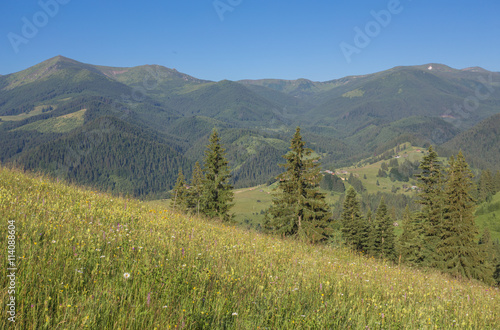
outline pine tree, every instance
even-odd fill
[[[286,236],[294,236],[306,241],[315,242],[326,240],[331,234],[331,230],[329,222],[329,208],[325,201],[325,195],[319,192],[319,184],[321,177],[317,158],[310,158],[312,150],[305,147],[305,143],[300,134],[300,130],[298,126],[291,142],[290,151],[282,157],[286,159],[286,164],[280,164],[286,171],[278,176],[278,186],[273,195],[273,203],[266,213],[264,227],[268,230]]]
[[[333,189],[333,184],[334,180],[333,179],[333,175],[327,173],[325,174],[324,174],[322,179],[320,182],[320,187],[325,190],[330,191],[334,190]]]
[[[192,214],[196,214],[199,216],[200,212],[200,208],[202,200],[204,175],[199,162],[196,162],[192,177],[191,182],[190,188],[188,192],[188,203],[187,207]]]
[[[398,240],[398,248],[400,257],[402,262],[412,265],[420,265],[423,261],[423,254],[422,250],[423,248],[422,231],[420,221],[421,213],[414,215],[411,214],[407,205],[403,214],[402,229],[404,230]]]
[[[173,202],[173,206],[174,212],[176,209],[182,212],[186,212],[187,208],[187,196],[188,192],[186,188],[186,181],[181,168],[178,173],[178,177],[175,185],[173,191],[174,196],[173,197],[174,201]]]
[[[440,257],[439,268],[456,276],[479,279],[489,283],[492,279],[492,275],[489,271],[488,265],[484,261],[486,257],[481,252],[478,244],[475,239],[478,234],[478,230],[474,222],[474,218],[473,214],[475,206],[475,202],[471,195],[473,175],[469,168],[461,151],[460,151],[456,159],[450,158],[447,182],[445,190],[446,198],[443,220],[441,228],[441,235],[442,239],[437,246],[437,251]]]
[[[440,230],[443,217],[443,205],[444,203],[442,166],[438,159],[437,154],[430,145],[428,155],[424,156],[420,165],[421,173],[416,175],[418,181],[417,185],[420,190],[418,203],[422,204],[422,221],[424,245],[424,265],[431,266],[436,266],[439,262],[439,258],[436,252],[437,246],[441,238]]]
[[[334,175],[336,176],[332,176],[333,178],[333,185],[332,189],[334,192],[338,192],[341,193],[345,192],[345,186],[342,179],[338,176]]]
[[[373,222],[373,217],[371,209],[368,209],[366,216],[366,219],[369,230]]]
[[[495,173],[494,179],[495,193],[496,193],[500,192],[500,170],[497,170],[496,175]]]
[[[233,197],[232,186],[229,182],[230,174],[228,163],[225,156],[225,150],[222,146],[217,131],[214,129],[205,152],[204,163],[204,170],[205,176],[203,182],[202,204],[201,211],[210,218],[218,218],[224,221],[232,221],[233,215],[228,213],[232,205]]]
[[[494,259],[493,263],[494,271],[493,277],[497,284],[498,286],[500,283],[500,244],[497,239],[497,241],[493,243]]]
[[[484,259],[482,263],[486,270],[487,274],[484,276],[492,281],[488,284],[494,284],[497,282],[495,277],[495,273],[497,266],[499,262],[496,252],[495,247],[491,238],[490,231],[486,226],[483,231],[483,232],[479,241],[480,254]]]
[[[361,180],[357,177],[354,176],[353,173],[350,173],[350,175],[347,181],[358,193],[361,193],[365,191],[366,189],[363,184]]]
[[[360,251],[364,251],[367,246],[369,228],[367,223],[360,214],[360,209],[359,202],[357,199],[356,191],[351,187],[347,192],[343,207],[343,211],[341,216],[342,232],[343,237],[347,245],[356,250]]]
[[[382,198],[376,212],[372,227],[371,228],[369,240],[370,254],[374,256],[391,260],[395,260],[396,256],[395,245],[394,226],[388,214],[388,210],[383,197]]]
[[[383,178],[387,177],[387,173],[383,170],[380,168],[378,171],[377,177]],[[377,181],[378,183],[378,180]]]
[[[496,185],[494,181],[494,177],[492,175],[490,170],[483,170],[481,173],[478,184],[478,201],[480,202],[489,201],[491,198],[496,192]]]

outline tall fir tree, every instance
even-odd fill
[[[347,245],[352,248],[359,251],[366,251],[369,230],[368,223],[363,218],[360,212],[360,206],[355,189],[352,186],[347,192],[343,206],[343,210],[341,215],[342,233],[344,239]]]
[[[497,252],[493,243],[489,229],[485,227],[479,241],[480,255],[485,258],[482,262],[486,269],[487,273],[487,278],[493,280],[489,284],[497,284],[496,272],[498,265],[499,267],[500,260],[498,259]]]
[[[225,156],[225,150],[222,146],[217,132],[214,128],[205,152],[204,163],[204,170],[205,176],[203,182],[202,203],[201,212],[211,218],[218,218],[224,221],[231,221],[234,216],[228,212],[232,206],[233,197],[232,186],[229,181],[231,176],[227,160]]]
[[[366,221],[368,229],[368,237],[369,235],[370,229],[373,223],[373,215],[371,209],[368,209],[367,213],[366,214]]]
[[[437,246],[441,239],[441,235],[440,230],[443,217],[444,196],[443,189],[443,171],[441,163],[438,159],[438,155],[430,145],[428,150],[428,154],[424,156],[420,166],[421,173],[415,175],[418,180],[417,185],[420,191],[418,203],[422,205],[421,217],[422,221],[424,246],[423,253],[424,259],[423,264],[427,266],[436,266],[440,262],[439,257],[436,251]]]
[[[495,193],[496,193],[500,192],[500,170],[497,170],[496,175],[495,173],[494,179]]]
[[[183,174],[182,169],[180,169],[178,173],[178,177],[175,185],[173,191],[173,207],[174,211],[177,210],[182,212],[186,212],[187,208],[187,197],[188,191],[187,191],[185,178]]]
[[[445,191],[446,197],[443,220],[440,230],[442,238],[437,247],[437,251],[440,257],[438,268],[453,275],[469,278],[475,278],[488,282],[492,282],[492,272],[490,272],[488,266],[484,261],[486,258],[479,247],[475,237],[478,235],[478,230],[475,224],[473,214],[475,207],[475,200],[471,197],[473,175],[469,168],[461,151],[460,151],[456,158],[451,157],[450,160]]]
[[[482,171],[480,176],[479,179],[477,187],[478,192],[477,196],[478,202],[482,202],[491,200],[491,198],[496,192],[496,185],[494,181],[494,177],[491,173],[491,171],[487,169]]]
[[[200,213],[201,201],[202,203],[203,185],[204,175],[199,162],[196,162],[193,174],[188,192],[187,201],[187,207],[189,211],[193,214],[199,215]]]
[[[407,204],[403,214],[402,227],[403,231],[398,240],[398,249],[401,262],[403,262],[413,266],[421,264],[423,261],[423,246],[421,222],[421,213],[419,213],[412,215]]]
[[[497,239],[497,241],[493,243],[493,247],[494,255],[493,260],[494,272],[493,277],[497,284],[498,285],[500,285],[500,244]]]
[[[386,206],[383,196],[375,214],[375,218],[371,227],[369,239],[369,244],[370,254],[376,257],[384,258],[390,260],[396,260],[396,253],[394,229],[393,223],[388,214],[387,205]]]
[[[273,194],[273,203],[266,213],[264,227],[268,230],[286,236],[294,236],[304,241],[315,242],[323,241],[330,237],[332,232],[329,221],[329,207],[325,200],[325,195],[319,191],[319,184],[322,178],[316,158],[310,158],[312,150],[305,147],[305,143],[302,139],[299,126],[296,131],[291,141],[290,151],[284,157],[287,163],[279,165],[286,170],[277,177],[279,185]]]

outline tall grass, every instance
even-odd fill
[[[54,182],[44,177],[28,176],[18,171],[0,168],[0,192],[1,244],[7,251],[7,219],[15,220],[17,228],[17,313],[15,327],[19,329],[56,329],[60,328],[125,329],[228,329],[289,328],[304,329],[345,328],[396,329],[407,328],[424,329],[450,327],[485,329],[500,327],[500,293],[498,288],[488,287],[478,282],[457,280],[432,271],[421,271],[374,260],[345,250],[305,244],[246,231],[230,226],[146,206],[139,201],[121,199]],[[7,298],[7,269],[2,267],[0,283],[4,311]],[[0,328],[11,326],[6,313],[2,313]]]

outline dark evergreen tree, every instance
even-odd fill
[[[491,198],[496,192],[496,184],[495,184],[493,175],[492,175],[490,170],[483,170],[481,173],[479,180],[477,190],[478,188],[478,192],[477,196],[478,202],[482,202],[491,200]]]
[[[345,186],[342,179],[339,176],[335,175],[333,177],[333,185],[332,190],[335,192],[344,193],[345,191]]]
[[[495,193],[496,193],[500,192],[500,170],[497,170],[497,171],[494,177],[495,189]]]
[[[367,213],[366,214],[366,219],[369,231],[370,231],[370,229],[373,223],[373,215],[371,209],[368,209]]]
[[[497,241],[493,243],[494,261],[493,260],[494,272],[493,277],[497,284],[497,285],[500,284],[500,244],[497,239]]]
[[[202,200],[204,175],[199,162],[196,162],[192,177],[190,186],[188,192],[187,200],[188,200],[187,206],[189,210],[192,214],[200,215],[200,209]]]
[[[187,199],[188,191],[186,187],[186,181],[181,168],[178,173],[178,177],[175,185],[173,191],[173,211],[177,210],[181,212],[186,212],[187,208]]]
[[[393,158],[389,161],[389,165],[388,166],[392,168],[397,168],[399,165],[398,159],[397,158]]]
[[[493,280],[490,284],[497,283],[496,272],[500,262],[497,253],[495,246],[491,238],[490,231],[486,226],[483,231],[483,232],[479,241],[480,253],[485,258],[482,262],[487,269],[487,272],[492,275],[487,278],[493,278]]]
[[[421,173],[416,175],[418,181],[417,185],[420,190],[418,203],[422,204],[422,221],[424,245],[424,264],[428,266],[436,266],[439,262],[439,258],[436,252],[437,246],[441,239],[441,234],[440,230],[443,217],[443,181],[442,166],[435,151],[430,145],[428,155],[424,156],[420,165]]]
[[[352,248],[359,251],[365,251],[367,246],[369,230],[368,224],[361,215],[360,210],[359,202],[357,199],[356,191],[351,187],[347,192],[343,207],[343,211],[341,217],[342,230],[342,235],[347,245]]]
[[[334,190],[333,189],[333,175],[332,175],[328,173],[324,174],[322,179],[320,183],[320,187],[325,190],[330,191]]]
[[[205,177],[203,183],[202,203],[201,212],[211,218],[218,218],[224,221],[228,221],[232,220],[233,216],[229,211],[232,205],[233,197],[232,186],[229,181],[231,176],[227,161],[225,155],[225,149],[222,147],[218,133],[215,129],[210,137],[209,144],[205,152],[204,163],[204,169]]]
[[[278,186],[273,196],[273,203],[266,213],[264,227],[268,230],[286,236],[294,236],[306,241],[317,242],[325,240],[332,235],[329,218],[329,208],[325,201],[325,195],[319,192],[319,183],[321,179],[320,169],[316,158],[310,158],[312,150],[305,147],[305,143],[302,139],[299,126],[296,131],[291,141],[290,151],[284,157],[287,163],[279,165],[285,168],[285,172],[278,176]]]
[[[350,185],[359,193],[361,193],[365,191],[366,189],[363,184],[361,180],[357,177],[352,174],[354,173],[350,173],[348,180],[347,180]]]
[[[461,151],[460,151],[456,159],[450,157],[450,164],[448,172],[446,188],[446,203],[442,225],[440,227],[441,239],[437,247],[437,251],[440,257],[438,267],[444,271],[456,276],[479,279],[489,283],[493,280],[491,266],[486,261],[486,257],[479,247],[475,237],[478,235],[478,230],[474,222],[474,218],[473,214],[475,206],[475,201],[471,196],[473,175],[469,168]]]
[[[378,171],[377,177],[383,178],[387,177],[387,173],[383,170],[380,168]]]
[[[374,221],[371,227],[368,246],[370,253],[374,256],[391,260],[395,260],[396,256],[394,228],[393,223],[388,214],[387,207],[383,198],[382,198],[376,212]]]
[[[403,231],[398,240],[398,249],[401,262],[403,262],[412,265],[420,265],[423,261],[423,249],[422,230],[420,222],[421,214],[412,215],[407,204],[403,214],[402,227]]]

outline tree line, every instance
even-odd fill
[[[424,157],[420,165],[421,173],[416,175],[420,192],[416,202],[422,206],[418,211],[410,212],[408,204],[403,215],[402,234],[396,239],[393,223],[387,212],[387,208],[383,199],[372,217],[370,210],[364,218],[361,214],[355,190],[351,188],[347,193],[341,218],[342,226],[342,235],[347,245],[356,250],[365,252],[369,255],[415,266],[433,267],[458,277],[478,279],[490,284],[500,281],[500,246],[492,241],[487,229],[478,240],[479,231],[474,221],[474,212],[476,201],[473,196],[476,188],[472,181],[473,175],[461,151],[456,157],[450,157],[449,165],[445,168],[438,159],[438,155],[430,146],[428,155]]]
[[[183,174],[182,170],[180,170],[178,176],[173,192],[173,209],[186,213],[206,216],[212,218],[217,218],[223,221],[232,221],[233,214],[228,213],[232,205],[233,197],[232,186],[230,182],[231,175],[226,157],[225,149],[222,146],[218,133],[215,129],[210,137],[204,157],[204,165],[203,169],[197,161],[189,185]]]
[[[325,180],[320,171],[319,159],[312,156],[312,149],[306,148],[298,126],[291,142],[289,152],[283,156],[286,162],[280,165],[284,170],[277,178],[277,186],[272,196],[272,204],[266,212],[263,227],[265,231],[283,236],[292,237],[311,243],[327,243],[335,236],[335,228],[339,226],[343,243],[352,249],[374,257],[414,266],[433,267],[457,277],[478,279],[489,284],[500,283],[500,244],[493,242],[487,229],[479,236],[479,231],[474,221],[475,197],[479,195],[486,198],[499,190],[492,174],[484,171],[477,187],[473,181],[473,175],[462,153],[451,157],[446,168],[438,159],[438,155],[431,146],[419,165],[420,172],[415,175],[419,192],[416,202],[419,206],[407,204],[403,215],[402,233],[398,238],[395,233],[395,220],[391,216],[383,195],[374,213],[369,209],[363,216],[360,201],[353,186],[346,193],[339,221],[334,220],[324,194],[319,189],[321,185],[332,189],[334,184],[331,178]],[[229,221],[232,217],[229,213],[233,198],[229,181],[230,176],[225,155],[215,130],[206,149],[203,170],[197,162],[190,185],[180,171],[174,191],[173,202],[176,209]]]

